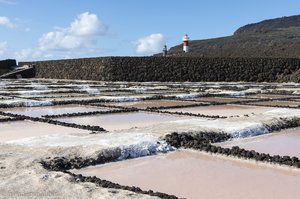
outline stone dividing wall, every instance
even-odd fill
[[[235,81],[258,82],[264,81],[269,82],[293,81],[300,82],[300,59],[286,58],[210,58],[188,57],[101,57],[97,58],[91,58],[47,61],[31,62],[19,62],[20,66],[27,64],[34,64],[36,68],[36,78],[72,79],[97,80],[110,81],[199,81]]]

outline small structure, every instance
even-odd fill
[[[164,45],[163,50],[163,56],[167,56],[167,45]]]
[[[189,39],[190,39],[186,33],[183,38],[183,51],[184,53],[188,53],[189,51]]]
[[[4,74],[0,76],[0,80],[2,78],[6,79],[5,78],[13,79],[18,78],[16,79],[23,78],[31,78],[35,77],[35,66],[31,65],[25,65],[21,67],[16,67],[15,69],[10,72]]]
[[[12,59],[8,59],[6,60],[0,60],[0,75],[2,75],[9,72],[9,71],[13,70],[13,68],[17,65],[16,60]]]

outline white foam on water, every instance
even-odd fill
[[[31,85],[31,87],[35,88],[37,90],[48,90],[48,86],[44,84],[36,83],[32,82]]]
[[[263,127],[263,123],[262,123],[255,121],[248,121],[222,119],[212,119],[201,118],[197,119],[187,119],[169,122],[169,123],[174,124],[174,127],[184,125],[192,127],[199,127],[197,128],[193,128],[203,131],[223,132],[231,134],[235,134],[239,133],[240,135],[244,135],[257,134],[254,132],[266,132]]]
[[[277,88],[274,90],[281,91],[289,91],[296,92],[300,92],[300,88],[288,88],[284,87],[286,88]]]
[[[48,101],[41,101],[30,100],[23,102],[22,106],[30,107],[39,106],[51,106],[52,104],[52,102]]]
[[[270,133],[269,132],[269,130],[262,124],[254,124],[250,126],[234,132],[232,133],[234,138],[243,138],[256,136],[266,134]]]
[[[214,132],[222,132],[230,134],[235,138],[243,138],[256,136],[270,133],[269,126],[281,126],[285,124],[285,120],[279,119],[284,116],[279,114],[280,111],[275,111],[271,114],[267,115],[262,114],[256,117],[254,115],[253,117],[221,119],[207,119],[205,118],[182,120],[167,122],[172,124],[170,128],[174,131],[178,131],[175,129],[184,129],[184,127],[188,128],[195,132],[199,131]],[[283,118],[292,119],[296,117],[291,113],[288,114]],[[299,117],[300,115],[300,109],[299,111]]]
[[[169,145],[164,141],[160,139],[149,134],[139,133],[105,133],[103,134],[56,134],[33,137],[26,138],[10,141],[4,142],[7,144],[24,145],[34,147],[46,146],[49,147],[69,147],[82,146],[88,151],[89,148],[94,151],[96,147],[98,150],[112,148],[121,148],[121,155],[118,160],[121,160],[130,158],[134,158],[161,153],[165,153],[169,151],[173,151],[175,149]]]
[[[300,94],[300,89],[299,91],[295,91],[291,94],[298,95]]]
[[[84,91],[88,93],[89,94],[94,95],[98,95],[100,94],[100,90],[95,88],[91,88],[88,84],[85,84],[81,85],[76,85],[77,89],[74,90],[80,91]]]
[[[167,86],[155,86],[151,85],[150,87],[150,85],[148,86],[144,85],[146,86],[134,86],[128,87],[123,88],[123,90],[134,91],[140,93],[142,93],[146,91],[157,90],[167,90],[170,88]]]
[[[214,94],[221,95],[225,94],[223,95],[236,96],[245,96],[246,94],[246,92],[244,91],[219,91],[221,92],[213,93]]]
[[[9,82],[5,81],[6,80],[1,80],[0,83],[0,89],[4,89],[7,85]]]
[[[196,98],[202,95],[199,93],[190,93],[188,94],[183,94],[175,95],[176,98],[183,99],[191,99]],[[174,96],[172,95],[167,95],[170,96]]]
[[[124,132],[120,133],[108,133],[90,134],[86,133],[58,134],[44,135],[35,137],[31,137],[17,140],[9,141],[6,143],[11,143],[23,145],[36,146],[64,146],[68,147],[75,146],[86,146],[86,147],[95,145],[99,145],[105,148],[113,147],[126,146],[134,145],[138,144],[142,142],[157,142],[158,138],[150,134],[138,133],[133,133]]]
[[[1,101],[1,103],[0,104],[5,105],[10,105],[19,107],[20,106],[28,107],[43,106],[51,106],[52,104],[52,102],[50,101],[40,101],[25,99],[13,99],[11,100],[7,100]]]
[[[148,88],[139,86],[133,86],[131,87],[123,88],[123,90],[133,91],[138,92],[143,92],[148,90]]]
[[[102,96],[98,99],[103,99],[115,102],[132,102],[139,101],[149,98],[149,96],[130,96],[126,97],[122,96]]]
[[[67,89],[62,90],[62,89],[60,90],[29,90],[17,91],[12,91],[9,93],[19,94],[24,96],[28,96],[41,94],[51,92],[61,91],[61,90],[64,91]]]
[[[176,149],[172,147],[164,141],[159,141],[161,142],[142,142],[138,144],[125,147],[121,147],[121,156],[117,159],[119,160],[123,160],[128,159],[141,157],[145,156],[154,155],[158,153],[164,153],[175,150]]]
[[[245,93],[250,94],[254,94],[261,93],[262,92],[262,88],[250,88],[246,90],[244,90]]]
[[[171,89],[167,86],[155,86],[151,87],[148,87],[148,90],[166,90]]]
[[[218,89],[221,88],[221,85],[206,85],[206,87],[210,88],[214,88]]]
[[[300,109],[286,108],[277,108],[272,110],[271,110],[264,113],[263,114],[264,116],[269,117],[276,117],[274,118],[283,117],[287,117],[285,118],[292,117],[300,117]]]
[[[209,89],[205,91],[209,94],[221,95],[238,96],[244,96],[248,94],[254,94],[261,93],[262,89],[260,88],[250,88],[245,90],[239,91],[228,90],[216,89]]]

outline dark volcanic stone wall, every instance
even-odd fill
[[[4,74],[8,72],[12,69],[12,67],[17,65],[16,62],[16,60],[8,59],[6,60],[1,60],[0,63],[0,75]]]
[[[287,81],[300,81],[300,59],[278,58],[210,58],[188,57],[102,57],[98,58],[93,58],[66,60],[47,61],[37,62],[26,62],[20,63],[21,66],[25,64],[34,64],[36,68],[36,78],[42,78],[73,79],[116,81],[238,81],[259,82],[264,81],[268,82]]]

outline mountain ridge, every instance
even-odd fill
[[[300,15],[296,15],[287,17],[286,16],[278,18],[272,19],[263,20],[263,21],[256,23],[249,24],[241,27],[237,29],[234,33],[234,35],[252,32],[260,32],[269,31],[286,28],[295,27],[299,27],[300,25]]]

